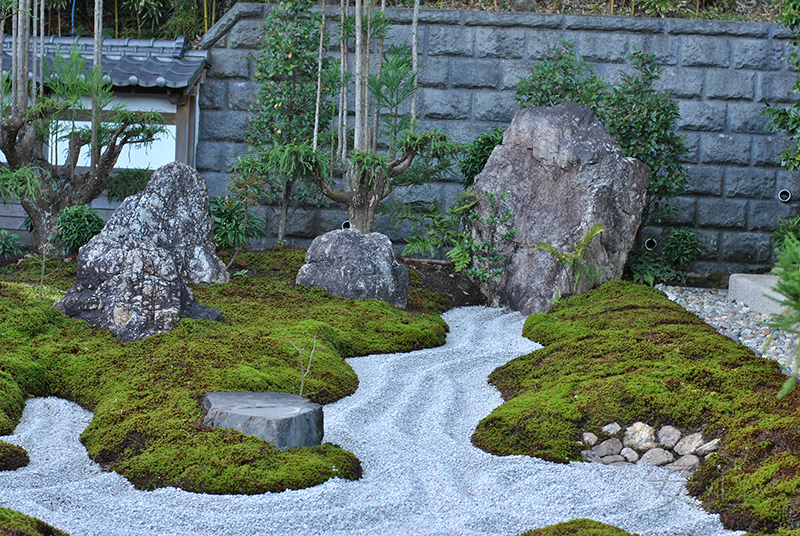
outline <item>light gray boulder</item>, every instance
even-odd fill
[[[385,235],[378,233],[363,234],[353,229],[331,231],[314,239],[306,254],[306,263],[300,269],[296,278],[297,285],[320,287],[332,294],[351,299],[377,299],[405,309],[407,302],[409,275],[407,269],[396,261],[390,239]]]
[[[204,398],[203,403],[208,412],[203,422],[208,426],[235,429],[245,434],[254,436],[264,440],[283,450],[295,447],[307,447],[320,445],[324,436],[323,407],[299,396],[287,393],[217,392],[208,392]]]
[[[697,449],[702,446],[705,442],[701,433],[697,432],[684,437],[676,444],[673,450],[680,456],[684,456],[690,454],[694,454]]]
[[[694,454],[698,456],[705,456],[720,449],[720,439],[714,439],[702,445],[695,450]]]
[[[643,454],[641,458],[639,459],[638,464],[652,465],[659,466],[666,465],[674,461],[674,457],[672,453],[660,448],[652,448]]]
[[[79,249],[76,283],[65,296],[53,305],[68,315],[109,331],[123,342],[136,341],[152,335],[171,331],[181,318],[223,320],[221,311],[199,304],[195,299],[189,283],[226,283],[229,278],[227,270],[214,251],[213,221],[208,211],[208,195],[205,180],[191,167],[174,161],[156,170],[143,191],[126,199],[110,218],[101,232]]]
[[[637,422],[626,429],[623,440],[624,446],[639,451],[643,451],[655,448],[658,444],[654,428],[642,422]]]
[[[681,457],[672,463],[666,465],[665,468],[674,471],[679,471],[683,477],[690,477],[699,467],[700,461],[698,457],[690,454]]]
[[[474,243],[488,243],[506,258],[496,266],[502,269],[500,276],[480,285],[491,306],[507,306],[524,314],[547,311],[555,297],[586,291],[591,285],[584,277],[577,289],[572,288],[572,277],[552,253],[534,248],[539,241],[547,242],[561,252],[572,252],[574,243],[582,241],[594,223],[601,223],[607,228],[593,239],[584,257],[584,265],[593,268],[599,275],[599,283],[620,278],[641,219],[650,172],[639,160],[626,157],[589,108],[573,103],[565,103],[557,106],[529,108],[518,112],[504,135],[503,144],[495,148],[484,169],[476,178],[474,190],[480,198],[474,210],[480,218],[471,222]],[[485,223],[487,218],[505,215],[509,209],[514,215],[504,223]],[[512,229],[518,230],[513,239],[504,241],[499,238]],[[496,195],[494,211],[484,193]]]
[[[625,447],[619,454],[624,457],[628,462],[634,463],[638,461],[639,457],[638,453],[631,448]]]
[[[667,448],[673,448],[677,444],[681,437],[681,432],[676,428],[672,426],[664,426],[659,430],[658,434],[658,438],[661,445]]]
[[[623,448],[623,446],[619,439],[615,438],[611,438],[593,447],[592,449],[598,456],[603,457],[614,455],[619,455]]]

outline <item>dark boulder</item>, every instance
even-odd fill
[[[594,223],[601,223],[606,227],[590,244],[582,265],[592,267],[603,283],[620,277],[641,219],[649,177],[649,170],[638,160],[626,157],[589,108],[573,103],[565,103],[557,106],[529,108],[517,113],[505,134],[502,145],[495,148],[484,170],[476,179],[474,190],[481,198],[475,209],[481,218],[473,221],[473,239],[479,244],[485,242],[495,245],[505,255],[500,276],[481,285],[490,305],[509,307],[527,314],[549,310],[553,298],[587,290],[590,284],[584,277],[577,289],[569,282],[572,277],[552,253],[534,248],[539,241],[549,243],[561,253],[574,251],[574,244],[582,241]],[[502,224],[484,224],[494,214],[484,193],[497,194],[495,215],[513,210],[513,218]],[[518,229],[512,240],[501,241],[498,237],[510,229]]]
[[[159,333],[170,332],[182,317],[222,320],[220,311],[198,304],[188,283],[226,283],[229,277],[224,265],[215,254],[212,221],[208,211],[208,196],[206,183],[196,171],[185,164],[174,162],[160,168],[154,172],[144,191],[126,199],[107,222],[103,230],[79,250],[76,283],[65,296],[53,305],[67,314],[109,331],[124,342],[135,341]]]
[[[296,278],[297,284],[323,288],[330,293],[346,298],[361,299],[376,299],[385,301],[399,308],[405,308],[407,301],[409,276],[406,268],[395,260],[391,242],[389,238],[379,233],[361,234],[358,230],[347,229],[331,231],[314,239],[306,254],[306,264],[302,266]]]

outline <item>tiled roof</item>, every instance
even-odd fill
[[[163,87],[179,89],[192,87],[208,64],[208,51],[192,50],[185,36],[180,36],[176,41],[163,40],[123,39],[105,38],[103,44],[103,58],[102,63],[104,74],[110,76],[112,82],[115,87]],[[51,36],[44,39],[45,57],[58,52],[66,54],[75,47],[87,58],[86,67],[87,72],[92,69],[94,42],[92,38],[61,37]],[[5,36],[3,47],[3,71],[11,70],[12,36]]]

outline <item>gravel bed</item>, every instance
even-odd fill
[[[398,536],[505,536],[577,518],[592,518],[644,536],[728,536],[742,533],[723,530],[717,516],[706,513],[687,493],[680,475],[652,466],[613,467],[586,463],[557,464],[522,456],[494,457],[472,446],[469,438],[477,423],[503,401],[497,391],[486,383],[488,374],[496,367],[539,346],[520,336],[524,316],[497,309],[468,307],[451,310],[443,316],[451,329],[445,346],[411,353],[367,356],[348,360],[361,379],[357,393],[325,408],[325,439],[353,451],[363,463],[364,477],[356,482],[335,479],[313,488],[254,496],[215,496],[189,493],[171,487],[149,492],[137,491],[119,475],[104,471],[89,459],[78,437],[93,415],[68,401],[54,398],[30,399],[15,434],[0,439],[26,447],[33,461],[28,467],[0,474],[0,504],[39,518],[75,536],[257,535]]]
[[[796,344],[796,336],[772,329],[764,325],[771,320],[771,315],[752,310],[742,302],[736,302],[728,298],[728,290],[657,285],[656,287],[664,292],[668,298],[695,314],[722,334],[749,347],[759,355],[777,361],[784,367],[788,365],[791,352]]]

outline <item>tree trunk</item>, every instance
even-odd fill
[[[373,232],[373,228],[376,209],[381,200],[375,192],[367,191],[356,193],[352,198],[348,207],[348,212],[350,228],[355,229],[363,234],[367,234]]]

